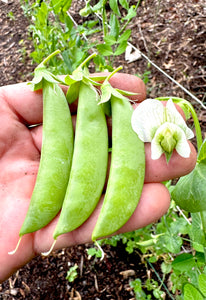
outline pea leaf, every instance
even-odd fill
[[[118,1],[116,0],[109,0],[109,3],[111,10],[112,8],[113,12],[119,16],[121,15],[119,9],[118,5]]]
[[[127,42],[131,34],[131,30],[129,29],[127,30],[122,34],[119,36],[118,41],[119,43],[126,42]]]
[[[114,36],[108,35],[104,37],[104,40],[106,44],[111,46],[115,44],[116,42],[116,40]]]
[[[110,45],[104,44],[100,44],[96,46],[97,49],[100,54],[104,56],[109,56],[113,54],[113,51]]]
[[[110,23],[109,21],[110,27],[110,35],[114,37],[115,37],[116,41],[118,39],[120,26],[118,19],[115,14],[111,14],[110,19]]]
[[[184,286],[184,300],[204,300],[203,296],[201,294],[197,288],[193,285],[189,283],[186,283]]]
[[[122,19],[125,20],[130,20],[135,17],[137,13],[136,11],[136,7],[137,6],[133,5],[129,8],[127,15]]]
[[[169,234],[166,233],[164,237],[163,238],[165,245],[168,250],[173,253],[179,253],[180,251],[180,249],[182,245],[182,241],[181,237],[177,235],[173,235]]]
[[[204,296],[205,298],[206,296],[206,274],[203,273],[199,275],[198,278],[198,282],[199,288],[202,293]]]
[[[119,0],[119,2],[123,8],[125,8],[127,11],[129,8],[129,4],[127,0]]]
[[[196,263],[194,258],[192,254],[186,253],[184,253],[177,256],[172,263],[172,267],[176,272],[176,270],[179,271],[184,272],[191,271],[192,268],[195,267]]]
[[[198,156],[197,160],[198,162],[202,162],[206,163],[206,138],[201,146]]]
[[[127,42],[125,41],[121,43],[120,43],[116,50],[115,49],[114,55],[116,56],[120,55],[125,52],[125,51],[127,47]]]
[[[200,214],[201,213],[191,213],[192,221],[192,223],[189,228],[190,228],[189,233],[190,238],[192,241],[192,246],[196,251],[200,252],[204,252],[204,247],[203,247],[205,243],[205,238],[204,233],[201,227],[202,227],[201,219]]]
[[[201,157],[204,158],[199,164],[198,162],[192,172],[187,175],[180,178],[175,187],[171,193],[172,197],[176,203],[180,208],[190,212],[200,212],[206,210],[206,191],[205,187],[206,183],[206,161],[205,156],[201,154]]]

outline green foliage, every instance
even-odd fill
[[[67,271],[67,275],[66,278],[69,282],[73,282],[78,276],[78,271],[77,273],[78,266],[76,263],[74,266],[70,267],[71,268]]]
[[[35,2],[28,0],[22,0],[21,4],[24,12],[32,22],[29,28],[35,50],[30,54],[34,62],[38,64],[47,56],[56,50],[60,49],[63,60],[58,57],[53,58],[49,63],[52,70],[55,74],[62,74],[71,73],[89,54],[91,49],[98,54],[94,61],[96,70],[113,70],[113,63],[115,58],[121,54],[124,53],[131,35],[131,30],[126,27],[136,15],[137,9],[140,3],[140,1],[135,5],[130,6],[129,1],[125,0],[118,1],[116,0],[101,0],[93,6],[90,5],[90,1],[87,1],[85,7],[78,12],[83,19],[77,25],[68,12],[72,4],[72,0],[48,0],[44,1],[36,0]],[[95,33],[99,33],[100,41],[93,38]],[[102,22],[101,24],[96,14],[102,15]],[[109,6],[109,15],[106,10]]]
[[[151,299],[151,295],[146,295],[146,294],[143,289],[141,280],[137,278],[137,279],[134,280],[130,282],[130,286],[133,288],[135,295],[136,299],[142,300],[146,299],[147,300]]]
[[[136,295],[136,299],[149,299],[146,290],[152,294],[152,299],[162,299],[165,290],[171,299],[191,299],[184,295],[184,286],[189,283],[200,293],[204,296],[206,283],[205,277],[206,273],[206,264],[204,250],[205,237],[201,227],[201,218],[199,213],[191,214],[192,218],[192,223],[183,212],[178,211],[172,199],[170,207],[166,215],[161,218],[157,224],[152,224],[138,230],[114,236],[109,239],[100,240],[101,245],[108,244],[115,246],[120,242],[124,244],[128,253],[140,253],[141,258],[144,262],[146,267],[155,270],[156,265],[158,270],[160,265],[162,274],[162,278],[159,277],[159,282],[153,278],[148,278],[145,282],[141,282],[139,279],[135,279],[131,284]],[[163,283],[167,275],[170,281]],[[186,295],[188,295],[188,290],[190,286],[186,287]],[[168,187],[170,190],[170,183],[168,182]],[[167,288],[167,282],[169,283],[169,287]],[[175,298],[178,292],[178,298]],[[161,289],[164,284],[164,289]],[[156,276],[159,276],[157,272]]]

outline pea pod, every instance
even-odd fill
[[[55,239],[62,234],[73,230],[81,225],[91,214],[99,201],[104,185],[106,176],[108,156],[108,140],[107,125],[105,116],[101,106],[97,102],[95,89],[91,85],[81,81],[80,84],[78,105],[75,138],[74,151],[71,172],[69,181],[59,220],[54,232],[53,237]]]
[[[132,129],[131,124],[131,118],[133,110],[129,102],[129,101],[116,97],[112,95],[111,98],[112,120],[112,152],[111,165],[106,193],[101,211],[92,234],[92,240],[94,241],[100,238],[113,234],[127,222],[133,213],[137,205],[140,198],[144,181],[145,169],[145,161],[144,144]]]
[[[50,83],[44,79],[42,79],[43,95],[43,129],[42,146],[40,162],[38,173],[29,208],[25,219],[19,234],[21,236],[27,233],[33,232],[47,225],[57,214],[61,208],[65,194],[69,178],[70,171],[73,152],[73,127],[69,107],[64,94],[58,84]]]

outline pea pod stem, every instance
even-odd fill
[[[57,55],[61,52],[59,49],[57,50],[52,53],[47,57],[43,60],[39,66],[45,65],[43,66],[45,66],[49,60],[53,58],[53,57]]]
[[[108,81],[109,81],[109,80],[112,76],[123,68],[124,67],[120,66],[117,68],[109,74],[105,80],[105,82]]]
[[[82,69],[83,66],[86,65],[87,61],[88,62],[97,55],[95,52],[93,53],[89,56],[81,63],[77,69]]]

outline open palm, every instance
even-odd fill
[[[35,92],[31,92],[29,86],[25,83],[2,87],[0,90],[0,120],[1,124],[0,137],[0,251],[0,282],[6,279],[16,270],[28,262],[36,255],[49,249],[53,241],[52,234],[57,222],[58,216],[49,224],[44,228],[34,233],[23,236],[17,252],[13,256],[7,253],[15,248],[19,238],[19,231],[23,223],[30,201],[35,182],[39,164],[41,150],[42,130],[42,125],[32,127],[31,125],[41,124],[42,120],[42,95],[41,91]],[[196,159],[196,153],[194,147],[190,144],[192,152],[189,158],[184,159],[175,153],[167,166],[164,156],[156,161],[151,161],[150,149],[150,145],[146,143],[146,170],[145,183],[140,201],[138,207],[132,217],[119,232],[131,231],[144,226],[157,220],[167,211],[169,205],[170,197],[168,191],[160,182],[172,178],[181,176],[191,171],[195,165]],[[101,200],[93,214],[82,226],[70,233],[60,236],[57,241],[56,248],[64,247],[91,241],[91,233],[98,215],[103,199],[103,195]],[[117,74],[110,80],[113,86],[139,93],[139,98],[142,102],[146,95],[144,85],[141,80],[134,76],[123,74]]]

